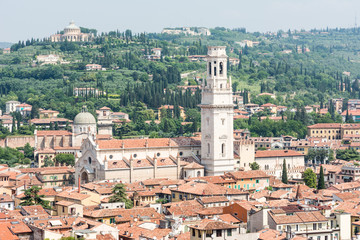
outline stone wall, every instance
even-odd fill
[[[0,147],[8,147],[13,148],[20,147],[24,147],[26,143],[29,143],[31,147],[34,147],[35,145],[35,137],[33,136],[8,136],[4,139],[1,139],[0,142]]]

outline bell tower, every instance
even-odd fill
[[[224,174],[222,173],[234,170],[233,145],[233,108],[231,80],[227,78],[227,63],[226,46],[208,46],[207,65],[207,78],[202,84],[202,100],[200,105],[201,109],[201,162],[205,167],[205,174],[211,176]]]

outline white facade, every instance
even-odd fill
[[[227,62],[226,47],[214,46],[212,47],[208,47],[207,66],[207,78],[202,87],[201,118],[201,129],[202,133],[201,146],[201,162],[205,167],[205,171],[206,175],[220,175],[226,172],[234,170],[233,143],[233,112],[232,91],[231,82],[227,77]]]
[[[12,112],[15,112],[16,110],[16,106],[21,104],[19,103],[21,102],[15,101],[10,101],[6,102],[6,113],[8,114]]]

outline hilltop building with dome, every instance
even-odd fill
[[[64,34],[54,34],[50,36],[50,41],[53,42],[61,42],[65,41],[74,42],[87,42],[92,40],[94,36],[92,33],[81,33],[81,31],[80,27],[76,26],[74,22],[75,21],[71,21],[69,25],[64,28],[63,33]]]

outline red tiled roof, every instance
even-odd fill
[[[340,129],[341,127],[341,123],[320,123],[312,125],[311,125],[306,128],[313,129],[331,129],[336,128]]]
[[[56,136],[61,136],[63,135],[68,136],[72,135],[72,133],[68,131],[64,130],[38,130],[37,132],[37,136],[45,136],[45,135],[49,136],[58,135]]]
[[[305,155],[301,153],[293,150],[267,150],[263,151],[256,151],[255,156],[255,158],[259,158],[274,157],[282,157],[299,156],[303,156]]]
[[[271,177],[264,172],[260,170],[251,170],[249,171],[243,171],[229,172],[225,174],[228,176],[230,176],[238,180],[239,179],[259,178],[269,178]]]

